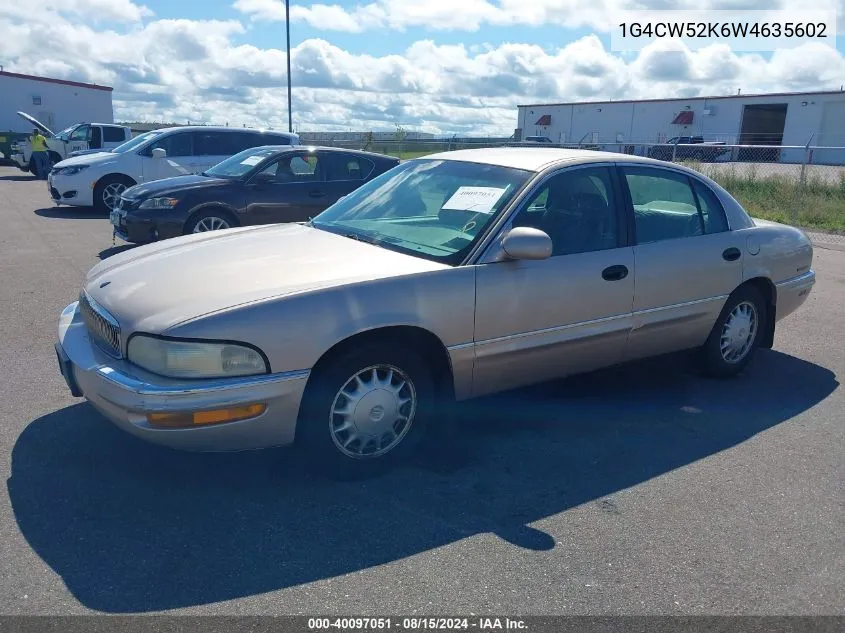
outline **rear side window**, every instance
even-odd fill
[[[288,135],[272,134],[264,134],[265,140],[262,144],[273,145],[291,145],[291,139]]]
[[[707,186],[698,180],[692,179],[693,187],[697,197],[703,219],[705,230],[708,234],[728,231],[729,229],[724,209],[714,192]]]
[[[239,151],[256,147],[274,145],[290,145],[289,137],[283,135],[254,132],[242,132],[240,142],[243,145]]]
[[[115,127],[109,127],[107,126],[102,128],[103,130],[103,138],[104,142],[111,143],[115,142],[119,143],[125,141],[125,134],[124,129]]]
[[[358,156],[346,154],[334,154],[326,153],[325,157],[329,160],[329,179],[337,181],[349,181],[364,180],[370,176],[375,168],[375,164],[370,160],[366,158]]]
[[[231,156],[239,151],[234,144],[231,133],[214,131],[206,132],[193,132],[194,140],[193,152],[195,156]]]

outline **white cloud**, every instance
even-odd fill
[[[50,22],[56,19],[55,13],[70,16],[85,17],[87,21],[99,22],[110,21],[125,23],[134,23],[155,14],[147,7],[136,3],[131,0],[29,0],[25,3],[9,0],[0,6],[0,17],[12,17],[31,22]]]
[[[774,54],[769,61],[759,55],[737,55],[721,45],[695,51],[658,41],[637,54],[622,56],[610,53],[597,36],[588,36],[555,49],[524,43],[470,46],[440,45],[431,39],[410,42],[404,51],[380,56],[349,52],[324,39],[308,39],[292,50],[294,120],[300,130],[391,129],[394,124],[431,132],[506,135],[516,126],[516,104],[532,102],[683,96],[699,94],[734,94],[739,86],[747,92],[839,88],[845,72],[844,56],[830,48],[810,45]],[[9,70],[113,85],[117,119],[243,124],[283,128],[287,125],[286,60],[285,51],[238,43],[248,31],[240,21],[130,20],[128,25],[99,27],[91,19],[53,12],[51,21],[37,23],[2,10],[0,14],[0,57]],[[93,6],[98,0],[67,0],[64,6]],[[438,12],[436,4],[420,11]]]
[[[433,30],[477,31],[485,25],[502,26],[527,26],[558,25],[573,28],[590,28],[607,32],[617,23],[624,10],[686,10],[731,9],[744,11],[782,9],[795,11],[798,16],[806,7],[804,0],[744,0],[739,2],[731,0],[577,0],[365,0],[349,8],[338,5],[316,2],[306,6],[298,3],[290,8],[291,22],[301,21],[316,29],[335,31],[360,32],[367,30],[388,28],[401,31],[415,27],[423,27]],[[236,0],[232,6],[254,21],[281,21],[285,20],[284,5],[281,0]],[[823,0],[813,3],[813,10],[838,9],[838,30],[845,33],[845,0]]]

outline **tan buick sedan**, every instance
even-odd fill
[[[815,283],[812,246],[801,230],[752,219],[724,189],[702,175],[678,165],[628,155],[534,147],[467,150],[434,155],[401,164],[348,195],[308,223],[248,227],[179,237],[112,256],[90,270],[79,299],[61,312],[56,349],[68,387],[121,428],[145,440],[184,450],[239,450],[299,443],[330,470],[348,474],[394,463],[406,456],[447,403],[673,351],[695,350],[705,370],[717,376],[735,375],[749,363],[756,348],[772,346],[776,322],[799,308]]]

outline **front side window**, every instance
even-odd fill
[[[590,252],[615,248],[619,245],[619,229],[618,202],[614,193],[612,177],[608,167],[591,167],[566,170],[549,178],[528,200],[526,204],[513,220],[512,226],[526,226],[542,230],[551,237],[553,246],[552,256]]]
[[[314,154],[303,155],[283,156],[277,161],[270,164],[257,174],[257,178],[279,184],[318,182],[324,180],[323,160]]]
[[[191,133],[184,132],[166,135],[156,139],[146,148],[145,155],[151,156],[152,150],[158,148],[163,148],[166,152],[166,157],[188,157],[192,155],[192,142]]]
[[[658,241],[703,235],[705,231],[704,221],[689,178],[683,174],[666,170],[650,168],[626,167],[624,172],[633,205],[637,242],[641,244]]]
[[[385,248],[452,265],[460,263],[498,215],[532,176],[533,172],[499,166],[450,160],[418,159],[401,164],[382,174],[350,193],[315,218],[310,224],[316,228],[377,244]]]
[[[90,126],[84,125],[74,130],[71,134],[69,138],[70,141],[88,141]]]

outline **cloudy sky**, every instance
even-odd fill
[[[291,0],[292,73],[295,128],[299,131],[405,128],[440,133],[510,135],[516,125],[516,104],[537,102],[702,95],[816,89],[838,89],[845,80],[845,36],[840,35],[837,49],[816,44],[770,53],[735,53],[722,44],[695,51],[660,41],[636,53],[611,52],[609,30],[624,8],[801,8],[804,0],[454,0]],[[10,71],[113,85],[116,119],[287,126],[284,2],[279,0],[4,0],[0,5],[0,64]],[[845,30],[845,0],[831,0],[838,10],[838,32]]]

